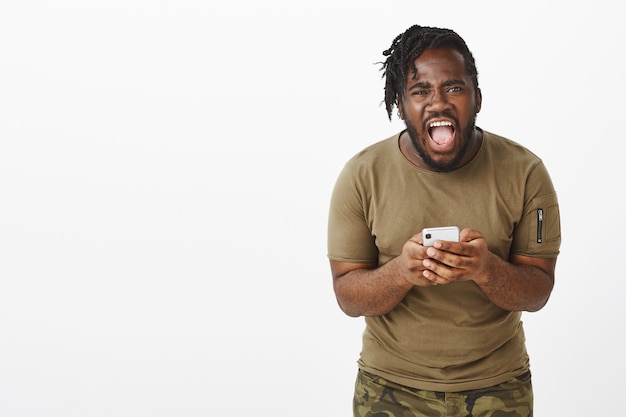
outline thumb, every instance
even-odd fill
[[[482,234],[477,230],[469,228],[466,228],[461,230],[459,237],[460,242],[469,242],[473,240],[482,238]]]

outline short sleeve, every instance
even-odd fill
[[[351,168],[349,163],[343,169],[336,182],[331,197],[328,222],[327,241],[328,257],[333,260],[348,262],[371,263],[377,263],[378,257],[378,251],[366,218],[367,211],[365,207],[367,199]]]
[[[527,198],[521,219],[514,231],[511,252],[520,255],[545,258],[556,257],[559,253],[561,241],[560,213],[557,195],[553,187],[549,176],[543,164],[539,164],[529,177],[527,184]]]

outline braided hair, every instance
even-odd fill
[[[450,48],[459,52],[464,58],[466,71],[472,80],[475,90],[478,90],[478,73],[473,55],[463,39],[455,32],[449,29],[414,25],[394,39],[389,49],[383,51],[383,55],[387,57],[386,61],[380,62],[383,73],[382,77],[385,78],[384,100],[389,119],[391,120],[392,110],[402,99],[407,82],[409,72],[410,70],[413,78],[418,74],[414,62],[425,50],[439,48]]]

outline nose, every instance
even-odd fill
[[[442,109],[447,107],[449,103],[448,104],[447,98],[445,92],[438,89],[435,89],[432,93],[430,97],[429,106],[430,109],[435,110]]]

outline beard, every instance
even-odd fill
[[[426,151],[422,144],[429,139],[418,133],[416,129],[405,120],[406,129],[412,144],[417,153],[426,165],[434,171],[439,172],[450,172],[460,168],[461,162],[465,156],[471,143],[475,129],[476,115],[467,124],[459,133],[461,140],[461,145],[452,159],[442,162],[435,161]],[[423,127],[424,133],[428,131],[427,121]],[[458,120],[452,118],[458,127]]]

